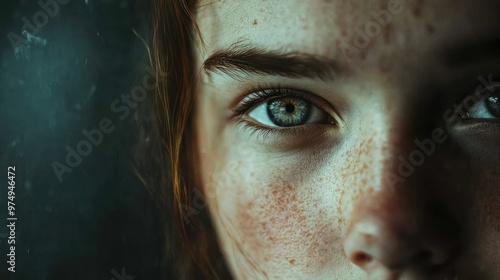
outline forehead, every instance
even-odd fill
[[[479,38],[492,38],[499,25],[500,1],[492,0],[444,0],[436,1],[414,0],[380,0],[376,1],[356,0],[313,0],[309,1],[297,0],[254,0],[238,1],[234,0],[218,1],[207,0],[199,3],[196,16],[208,53],[240,42],[251,44],[264,49],[306,52],[339,59],[345,56],[346,46],[357,47],[369,61],[370,53],[389,53],[393,56],[400,55],[404,57],[413,51],[420,53],[436,50],[436,51],[459,44],[467,44]]]

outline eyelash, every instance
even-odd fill
[[[304,130],[304,125],[284,128],[271,128],[250,122],[244,118],[245,114],[258,105],[267,100],[280,97],[289,96],[303,99],[307,101],[321,109],[323,107],[305,93],[300,90],[288,88],[283,88],[279,85],[271,86],[273,85],[261,85],[252,87],[248,94],[245,94],[242,100],[230,110],[233,112],[232,119],[236,119],[238,125],[241,125],[245,128],[251,129],[251,135],[255,134],[259,137],[266,138],[270,136],[286,136],[284,135],[295,136]]]
[[[471,118],[465,117],[459,114],[459,111],[464,109],[464,105],[463,102],[468,98],[472,96],[477,96],[477,93],[480,92],[482,93],[488,90],[486,87],[482,87],[481,89],[477,90],[477,81],[474,81],[474,83],[472,83],[466,88],[473,88],[473,89],[460,95],[457,102],[455,103],[458,104],[458,105],[454,111],[454,113],[459,119],[462,123],[473,122],[477,122],[477,120],[473,118]],[[487,99],[485,98],[478,99],[480,98],[477,99],[478,103],[483,102]],[[494,84],[498,84],[498,81],[493,81]]]
[[[315,100],[313,100],[306,94],[300,90],[293,89],[287,88],[283,88],[280,86],[268,86],[266,85],[264,86],[253,87],[245,97],[241,100],[239,104],[235,106],[232,110],[235,116],[243,115],[249,110],[261,103],[269,99],[273,98],[277,98],[281,97],[288,96],[299,98],[306,100],[316,106],[322,108]]]
[[[242,118],[237,120],[237,124],[242,126],[243,128],[250,129],[250,135],[252,136],[255,134],[257,138],[265,139],[269,137],[278,137],[287,135],[292,137],[299,134],[304,129],[303,126],[299,126],[284,128],[272,128],[259,125],[248,121]]]

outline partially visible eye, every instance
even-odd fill
[[[268,100],[257,106],[248,113],[248,116],[253,119],[253,120],[269,127],[291,127],[314,123],[322,123],[327,124],[332,123],[332,119],[330,115],[307,100],[297,97],[289,96],[285,96]]]
[[[477,98],[475,103],[469,106],[468,110],[464,110],[466,114],[461,118],[468,119],[500,119],[500,83],[492,85],[487,89],[485,88],[482,93],[488,93],[487,97],[479,100]],[[489,90],[491,92],[486,92]]]

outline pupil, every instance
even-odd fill
[[[295,110],[295,106],[291,104],[287,104],[285,107],[286,112],[289,113],[293,113]]]

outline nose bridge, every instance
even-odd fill
[[[408,122],[409,117],[405,118],[403,114],[394,112],[372,119],[372,129],[362,136],[363,141],[360,156],[357,160],[364,165],[369,165],[364,174],[359,174],[366,179],[356,182],[362,182],[360,188],[369,189],[354,201],[344,245],[345,252],[352,262],[370,273],[381,267],[394,273],[398,273],[406,269],[418,267],[439,267],[449,262],[457,240],[443,233],[436,220],[426,212],[429,197],[426,191],[427,186],[423,186],[419,177],[426,172],[420,165],[425,159],[425,153],[421,151],[416,152],[418,147],[415,143],[418,132],[413,130]],[[428,149],[433,148],[427,144]]]
[[[425,203],[422,193],[424,188],[419,187],[416,178],[406,177],[400,171],[406,171],[406,166],[400,162],[411,148],[411,137],[404,125],[395,118],[387,118],[379,124],[377,133],[370,133],[371,139],[363,146],[366,151],[367,159],[370,163],[369,174],[363,175],[371,179],[361,181],[367,183],[359,188],[368,189],[358,200],[354,201],[353,211],[350,220],[349,234],[357,235],[355,242],[367,242],[368,247],[376,246],[383,244],[384,250],[375,249],[379,253],[373,253],[372,248],[367,250],[369,255],[375,254],[387,263],[393,262],[389,256],[394,255],[398,249],[405,248],[405,252],[410,253],[409,244],[416,241],[415,238],[422,219],[423,207]],[[360,241],[357,237],[362,237]]]
[[[409,205],[421,199],[424,188],[420,184],[420,179],[418,178],[423,172],[422,164],[425,159],[425,153],[419,151],[415,143],[419,142],[418,137],[422,133],[421,128],[422,124],[418,124],[415,116],[419,113],[414,112],[410,102],[403,100],[393,93],[381,101],[384,114],[373,114],[372,120],[373,131],[367,133],[364,137],[370,139],[371,145],[365,145],[366,153],[369,154],[370,170],[374,173],[370,176],[377,179],[371,181],[370,186],[373,190],[372,196],[365,197],[369,200],[372,199],[395,206],[397,204],[400,209],[409,207]]]
[[[409,129],[407,122],[400,112],[393,110],[390,114],[378,114],[374,115],[371,121],[371,129],[365,131],[362,138],[367,140],[361,142],[361,151],[359,161],[362,165],[371,167],[363,169],[367,172],[363,176],[371,178],[364,181],[368,183],[366,187],[378,192],[393,191],[395,187],[404,184],[408,178],[416,169],[408,163],[406,157],[411,152],[413,139],[415,133]]]

